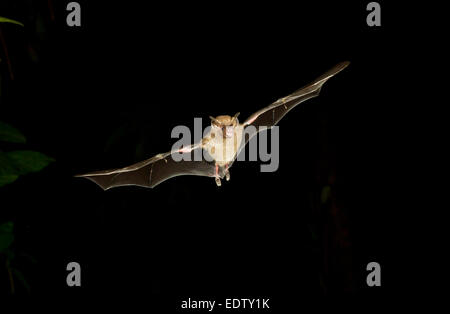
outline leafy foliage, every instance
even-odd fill
[[[16,171],[16,174],[23,175],[32,172],[37,172],[41,170],[47,166],[51,162],[55,160],[39,152],[26,150],[20,150],[16,151],[7,152],[6,154]]]
[[[4,152],[0,151],[0,187],[13,182],[20,176],[33,172],[38,172],[47,166],[50,162],[54,161],[54,159],[45,155],[45,154],[39,152],[27,150],[15,150],[17,151]],[[13,127],[0,121],[0,141],[14,143],[26,143],[26,138],[22,133]]]
[[[2,144],[8,143],[6,147],[13,147],[16,145],[22,145],[26,143],[26,138],[19,130],[8,124],[0,121],[0,187],[14,182],[21,176],[41,170],[54,160],[42,153],[29,150],[18,150],[6,151],[2,150]],[[0,221],[0,259],[4,265],[9,281],[11,294],[14,294],[16,289],[15,281],[19,281],[26,290],[30,293],[30,287],[25,276],[20,270],[16,268],[17,262],[15,262],[16,256],[28,257],[32,261],[35,259],[20,250],[20,246],[14,245],[15,234],[13,221],[8,216],[7,221]],[[8,49],[1,31],[0,33],[2,49],[9,72],[11,81],[13,81],[14,77],[10,60],[8,56]],[[16,20],[0,16],[0,23],[6,23],[18,25],[24,27],[24,24]],[[2,96],[1,91],[3,77],[0,76],[0,96]],[[29,49],[31,57],[34,49]],[[3,279],[3,269],[1,275]]]
[[[23,175],[34,172],[38,172],[47,166],[51,162],[55,160],[38,151],[24,150],[15,150],[6,152],[0,151],[0,187],[13,182]],[[11,220],[0,224],[0,254],[5,256],[6,265],[6,270],[9,275],[11,293],[14,294],[15,290],[14,277],[20,281],[27,291],[30,291],[30,287],[25,277],[20,270],[14,267],[13,259],[15,255],[15,249],[11,248],[14,238],[13,228],[14,224]],[[5,142],[17,144],[22,144],[26,143],[26,138],[20,131],[6,123],[0,122],[0,142]]]
[[[17,143],[23,143],[27,142],[25,137],[20,131],[8,124],[4,123],[0,121],[0,141],[6,142]]]
[[[13,182],[18,179],[19,176],[17,175],[5,173],[7,174],[4,174],[0,173],[0,187]]]

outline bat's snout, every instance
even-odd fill
[[[229,138],[233,137],[234,133],[234,127],[232,126],[226,126],[223,131],[226,137]]]

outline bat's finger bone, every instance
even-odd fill
[[[184,147],[179,150],[179,152],[183,153],[187,153],[192,151],[192,148],[189,146],[185,147]]]

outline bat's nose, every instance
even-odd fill
[[[225,131],[226,133],[226,137],[232,137],[234,132],[233,127],[228,126]]]

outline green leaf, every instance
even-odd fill
[[[23,150],[23,151],[0,152],[0,187],[13,182],[20,176],[32,172],[36,172],[41,170],[54,160],[54,159],[47,156],[41,153],[33,151],[27,151]]]
[[[24,135],[18,130],[10,125],[2,122],[0,122],[0,141],[15,143],[25,143],[26,139]]]
[[[5,186],[3,185],[9,184],[15,181],[19,177],[18,175],[10,174],[0,174],[0,187]]]
[[[18,178],[18,175],[11,161],[8,157],[6,153],[0,151],[0,187],[13,182]]]
[[[24,24],[18,21],[11,19],[3,17],[0,16],[0,23],[10,23],[22,26],[23,28],[24,26]]]
[[[12,163],[16,171],[15,174],[23,175],[32,172],[36,172],[41,170],[46,167],[49,163],[54,161],[54,159],[36,151],[21,150],[19,151],[13,151],[4,153]]]
[[[1,151],[0,152],[0,175],[7,175],[16,174],[16,171],[14,166],[12,162],[9,158],[7,154]]]
[[[13,230],[13,222],[9,221],[0,225],[0,252],[2,252],[9,248],[14,239]]]

